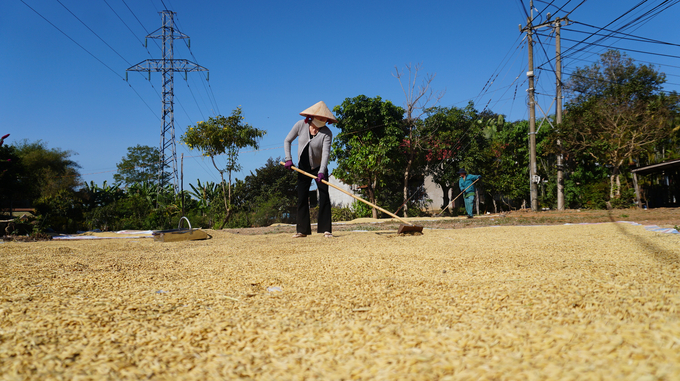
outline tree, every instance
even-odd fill
[[[578,68],[571,76],[567,86],[572,98],[566,106],[566,117],[558,136],[561,140],[565,149],[588,154],[600,164],[611,168],[610,179],[610,198],[618,198],[620,194],[620,169],[642,152],[670,135],[671,127],[668,121],[670,113],[670,98],[660,92],[665,81],[665,75],[657,71],[650,65],[637,65],[624,54],[613,49],[601,55],[600,62],[585,68]]]
[[[225,208],[224,224],[228,223],[231,213],[231,195],[232,173],[241,169],[238,159],[239,150],[246,147],[258,148],[258,140],[264,136],[266,132],[253,127],[243,121],[242,111],[240,106],[233,111],[231,116],[227,117],[222,116],[212,117],[206,122],[200,122],[195,126],[190,127],[180,139],[191,149],[195,148],[203,152],[204,156],[209,156],[214,166],[220,174]],[[224,168],[219,168],[215,162],[215,156],[225,154],[228,162]],[[228,192],[225,188],[224,173],[228,172]]]
[[[398,170],[402,165],[401,160],[402,156],[399,152],[399,147],[405,137],[403,122],[404,109],[394,105],[389,101],[383,101],[380,96],[370,98],[364,95],[360,95],[354,98],[346,98],[341,105],[333,108],[338,120],[337,127],[341,131],[333,140],[331,159],[337,161],[338,166],[333,171],[333,175],[346,183],[364,186],[368,194],[369,201],[375,204],[378,190],[382,185],[383,177]],[[377,211],[374,207],[372,211],[373,218],[377,218]]]
[[[409,181],[412,175],[412,171],[415,164],[420,153],[424,152],[425,148],[423,144],[427,141],[429,136],[423,134],[420,121],[421,116],[425,113],[429,103],[434,102],[428,107],[434,107],[440,101],[444,94],[444,92],[435,93],[430,86],[437,74],[427,74],[419,86],[416,84],[419,72],[423,64],[407,64],[406,68],[408,72],[406,84],[401,80],[407,72],[402,72],[396,67],[393,76],[398,79],[405,96],[405,117],[404,122],[407,133],[403,146],[405,151],[405,166],[403,172],[403,211],[404,217],[407,217]]]
[[[148,146],[136,145],[137,146],[127,148],[127,155],[121,159],[121,162],[116,164],[117,172],[113,177],[116,182],[121,182],[127,186],[137,183],[148,183],[155,184],[159,182],[159,174],[164,167],[160,160],[160,154],[158,148]],[[162,174],[166,180],[170,175],[163,171]]]
[[[481,141],[479,141],[481,128],[477,122],[478,116],[473,104],[469,103],[465,108],[449,107],[439,107],[429,109],[423,125],[423,135],[429,137],[424,143],[426,153],[427,173],[433,176],[433,181],[442,188],[444,196],[442,208],[446,207],[449,203],[448,195],[449,190],[457,186],[459,176],[456,171],[463,166],[469,170],[476,166],[473,164],[479,161],[474,158],[479,154]]]
[[[14,201],[18,199],[21,194],[21,190],[18,186],[21,177],[23,177],[22,166],[20,165],[20,160],[15,147],[7,145],[3,145],[4,141],[10,134],[6,134],[0,138],[0,208],[9,207],[10,217],[12,212]]]
[[[529,176],[528,121],[522,121],[511,123],[506,123],[499,118],[496,123],[487,124],[483,132],[489,143],[486,153],[484,183],[488,192],[495,196],[493,202],[496,210],[496,197],[502,203],[512,207],[511,201],[527,200],[530,190],[528,181]],[[541,130],[544,134],[546,129]]]
[[[237,213],[242,213],[247,216],[246,220],[249,226],[268,226],[275,222],[290,221],[295,214],[291,208],[295,205],[297,197],[297,176],[291,176],[290,171],[280,164],[281,158],[269,158],[264,166],[255,170],[243,179],[236,182],[234,188],[238,191],[234,201],[234,208]]]
[[[32,143],[25,139],[14,146],[19,157],[24,173],[21,183],[22,191],[25,197],[31,201],[44,197],[56,196],[62,190],[73,192],[81,185],[79,170],[80,166],[69,157],[76,154],[72,151],[64,151],[58,148],[48,149],[45,143],[40,140]]]

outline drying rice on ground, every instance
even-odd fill
[[[397,236],[394,231],[338,232],[332,240],[319,235],[293,240],[289,234],[243,235],[211,231],[211,240],[161,243],[148,239],[62,241],[0,244],[0,379],[223,379],[232,378],[265,379],[535,380],[539,379],[580,380],[589,379],[680,380],[680,236],[647,231],[641,226],[618,223],[592,225],[425,230],[423,236]]]

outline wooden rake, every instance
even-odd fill
[[[396,215],[378,206],[355,195],[337,186],[332,184],[325,180],[321,180],[321,182],[342,192],[366,204],[379,210],[404,223],[400,226],[398,230],[398,234],[405,234],[422,233],[423,227],[409,223]],[[294,166],[291,166],[292,169],[302,174],[317,180],[317,177],[298,168]],[[285,165],[284,161],[279,164]]]
[[[435,216],[438,217],[450,206],[450,205],[468,189],[473,185],[479,180],[479,178],[477,179],[467,187],[457,196],[444,208],[440,212],[440,213]]]

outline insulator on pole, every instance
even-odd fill
[[[209,81],[209,71],[207,71],[207,81]]]
[[[125,80],[128,81],[128,71],[126,71],[125,75],[126,73]]]
[[[190,42],[190,38],[188,38],[188,46],[189,50],[191,47],[190,44],[191,46]]]
[[[144,45],[146,49],[148,47],[147,43],[148,39],[146,37],[145,40]]]
[[[150,82],[151,76],[151,70],[149,70],[148,73],[148,79]]]

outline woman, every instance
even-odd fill
[[[285,160],[285,167],[292,170],[291,144],[297,137],[298,141],[298,168],[313,175],[317,176],[317,186],[319,190],[319,207],[317,233],[323,233],[325,238],[332,238],[331,213],[331,205],[329,195],[329,187],[320,180],[328,179],[328,171],[327,167],[329,158],[332,138],[332,133],[325,123],[337,123],[337,120],[324,102],[321,101],[300,113],[305,119],[297,122],[284,140]],[[297,226],[296,233],[292,238],[301,238],[311,234],[311,228],[308,197],[312,178],[298,172],[297,189],[298,194],[297,211]]]

